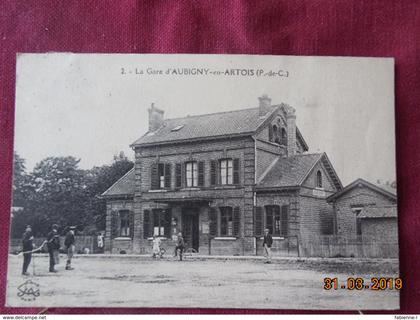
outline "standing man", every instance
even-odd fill
[[[267,259],[265,263],[271,263],[271,248],[273,241],[271,234],[269,233],[269,229],[265,229],[264,232],[264,239],[263,241],[264,253]]]
[[[74,254],[75,248],[75,231],[76,227],[72,226],[71,225],[70,229],[66,235],[65,239],[64,244],[66,248],[67,254],[66,270],[72,270],[75,269],[71,267],[71,260]]]
[[[57,223],[52,225],[52,230],[48,233],[47,238],[47,244],[49,255],[49,272],[57,272],[55,269],[55,265],[59,263],[59,257],[60,241],[58,231],[58,227]]]
[[[33,242],[34,236],[33,238],[32,230],[30,225],[27,225],[24,233],[22,237],[22,247],[24,260],[23,261],[22,275],[28,276],[29,274],[27,270],[30,264],[32,258]]]
[[[175,249],[175,255],[174,255],[176,258],[178,250],[180,251],[180,259],[182,262],[182,257],[183,251],[185,247],[184,239],[183,239],[182,235],[181,231],[178,235],[177,242]]]

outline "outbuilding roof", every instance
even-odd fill
[[[392,200],[396,201],[397,199],[396,189],[392,188],[388,186],[378,185],[371,183],[363,179],[359,178],[350,184],[343,188],[343,189],[328,197],[327,200],[329,202],[335,201],[335,200],[354,188],[359,186],[363,186],[375,191],[391,199]]]
[[[282,158],[277,158],[262,176],[257,185],[258,189],[272,188],[301,186],[317,163],[321,161],[329,174],[337,190],[342,190],[342,185],[329,160],[325,153],[313,153],[311,154],[298,154],[293,156]]]
[[[133,167],[132,169],[128,171],[125,175],[118,180],[109,188],[100,196],[107,197],[116,197],[129,196],[133,196],[135,191],[135,172]]]
[[[397,216],[397,207],[396,205],[392,205],[390,206],[383,206],[379,207],[373,206],[364,207],[358,217],[361,218],[396,218]]]
[[[164,124],[158,129],[152,132],[148,132],[134,142],[131,146],[156,144],[171,142],[178,142],[222,137],[227,136],[240,136],[249,134],[253,134],[278,110],[282,108],[290,108],[288,105],[284,104],[270,106],[267,113],[263,116],[259,115],[259,108],[253,108],[199,115],[164,120]],[[307,145],[298,129],[297,130],[297,138],[307,150]]]

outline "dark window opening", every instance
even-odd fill
[[[281,131],[281,139],[280,144],[285,145],[287,145],[287,133],[285,128],[282,128]]]
[[[171,217],[172,217],[170,209],[153,209],[152,211],[153,221],[152,228],[152,232],[149,234],[163,237],[170,237],[171,232],[170,228],[171,224]]]
[[[233,228],[233,212],[232,207],[220,207],[220,218],[221,224],[220,235],[223,236],[232,236],[234,235]]]
[[[288,207],[289,206],[285,205],[281,207],[277,205],[274,205],[265,207],[266,213],[266,227],[272,235],[277,236],[288,236]]]
[[[322,181],[323,183],[322,178],[322,172],[319,170],[318,169],[316,176],[316,187],[318,188],[322,188],[323,184]]]
[[[361,225],[362,220],[359,216],[362,210],[361,208],[359,209],[353,209],[356,215],[356,234],[358,235],[362,235],[362,223]]]
[[[120,225],[119,232],[119,236],[124,237],[129,237],[130,235],[130,222],[129,211],[127,210],[120,210],[119,213],[119,227]]]

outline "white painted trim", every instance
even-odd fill
[[[235,240],[238,238],[234,237],[215,237],[214,240]]]
[[[165,189],[157,189],[155,190],[148,190],[149,193],[163,193],[169,191]]]
[[[169,238],[165,237],[162,237],[158,236],[159,239],[163,240],[167,240]],[[148,237],[147,240],[152,241],[153,239],[153,237]]]
[[[124,241],[130,241],[132,240],[131,237],[116,237],[118,238],[114,238],[113,240]]]
[[[286,238],[284,237],[273,236],[272,239],[275,240],[283,240]],[[260,240],[264,240],[264,237],[260,237]]]

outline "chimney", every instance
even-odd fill
[[[164,121],[164,111],[155,107],[153,102],[150,109],[148,109],[149,113],[149,132],[153,132],[155,131],[163,125]]]
[[[271,106],[271,98],[269,98],[267,94],[263,94],[262,96],[258,98],[259,100],[259,116],[263,116],[266,115],[269,110]]]
[[[295,110],[291,107],[287,109],[286,119],[287,125],[287,152],[288,156],[292,156],[296,154],[296,148],[297,150],[296,141],[296,119]]]

